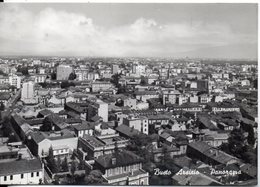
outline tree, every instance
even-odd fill
[[[58,156],[56,164],[59,172],[61,169],[61,158]]]
[[[126,93],[127,91],[127,89],[125,85],[122,85],[120,84],[119,83],[118,88],[117,94]]]
[[[237,129],[233,130],[230,134],[230,136],[228,140],[229,145],[229,149],[231,153],[232,153],[236,156],[240,158],[241,158],[241,155],[244,151],[245,144],[246,138],[243,133],[242,129]]]
[[[71,158],[74,162],[75,158],[75,154],[72,154]]]
[[[112,83],[118,88],[120,84],[119,85],[119,81],[122,75],[123,74],[119,73],[121,74],[117,73],[113,75],[112,75],[111,79],[111,83]]]
[[[76,165],[75,161],[72,161],[71,164],[70,171],[72,176],[74,176],[76,169]]]
[[[44,156],[44,150],[42,148],[41,155]]]
[[[65,157],[62,162],[61,164],[61,168],[63,172],[67,172],[68,170],[68,164],[67,157]]]
[[[56,80],[57,79],[57,75],[56,72],[52,72],[51,74],[51,78],[52,80]]]
[[[52,131],[53,123],[51,119],[49,118],[51,117],[46,116],[48,117],[45,117],[44,121],[43,119],[43,124],[40,128],[41,131]]]
[[[0,111],[4,111],[5,110],[5,106],[2,101],[0,104]]]
[[[65,81],[61,83],[61,88],[67,88],[71,86],[75,86],[75,84],[73,82]]]
[[[43,184],[43,183],[42,179],[39,179],[39,185]]]
[[[254,130],[252,126],[251,125],[248,129],[248,142],[250,145],[254,145],[256,140]]]
[[[16,135],[12,134],[9,136],[8,143],[16,142],[17,141],[15,136]]]
[[[68,79],[70,80],[72,80],[76,79],[76,75],[73,71],[72,74],[71,72]]]
[[[1,70],[0,71],[0,75],[6,76],[8,75]]]
[[[84,181],[88,184],[102,184],[104,182],[102,176],[102,172],[99,170],[93,170],[88,174],[90,175],[87,175],[84,179]]]
[[[81,160],[79,166],[78,164],[79,169],[78,167],[79,170],[84,170],[85,168],[85,164],[84,160]]]
[[[254,153],[250,151],[247,151],[243,153],[243,157],[244,161],[246,161],[248,163],[253,164],[251,165],[257,166],[257,155]]]
[[[22,74],[25,76],[29,75],[28,68],[29,67],[19,66],[18,65],[17,72],[23,73]]]
[[[123,106],[124,103],[122,99],[120,99],[116,101],[115,106],[121,106],[119,107]]]
[[[56,162],[53,154],[53,150],[51,146],[49,149],[49,154],[47,158],[46,157],[47,164],[50,169],[53,173],[57,173],[59,170],[59,169]]]
[[[147,85],[147,78],[143,76],[141,76],[140,86],[141,85]]]

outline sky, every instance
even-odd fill
[[[73,3],[9,3],[11,4],[0,4],[0,55],[61,56],[138,57],[190,57],[213,58],[234,58],[238,59],[243,58],[257,58],[257,16],[257,4],[217,4],[212,3],[208,4],[197,4],[157,3],[153,4],[149,3]]]

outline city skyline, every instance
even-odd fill
[[[257,4],[138,4],[105,3],[97,4],[92,3],[88,4],[56,4],[38,3],[36,4],[9,4],[0,6],[0,30],[2,34],[0,37],[0,55],[4,55],[47,56],[69,56],[132,57],[171,57],[180,58],[187,57],[194,58],[198,57],[205,58],[236,58],[234,59],[246,58],[257,59]]]

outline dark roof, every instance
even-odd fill
[[[38,125],[43,124],[43,120],[45,119],[40,118],[36,118],[38,119],[26,120],[26,121],[29,125],[33,126],[34,125]]]
[[[95,115],[95,116],[91,118],[91,121],[95,122],[101,120],[103,118],[97,115]]]
[[[67,115],[67,111],[66,110],[62,110],[57,113],[60,115]]]
[[[241,121],[243,123],[247,125],[251,125],[253,126],[257,123],[254,121],[250,120],[246,118],[242,118]]]
[[[138,130],[131,128],[128,126],[125,125],[121,125],[117,127],[116,130],[117,131],[120,133],[121,133],[127,136],[128,137],[134,137],[132,136],[136,135],[140,133]]]
[[[210,107],[214,107],[227,108],[239,108],[239,105],[238,107],[237,103],[225,101],[220,103],[216,103],[210,102],[206,104]]]
[[[38,113],[41,114],[43,116],[50,115],[48,114],[53,114],[53,112],[47,109],[43,109],[45,110],[42,110]]]
[[[31,138],[37,143],[38,143],[44,140],[45,139],[47,138],[39,131],[37,131],[35,132],[30,133]]]
[[[142,162],[143,160],[142,158],[132,152],[123,150],[125,151],[118,151],[112,154],[107,155],[103,155],[99,157],[95,160],[99,165],[105,169],[113,168],[122,166],[126,166]],[[115,164],[112,163],[112,159],[115,159]]]
[[[26,120],[20,116],[16,114],[15,113],[12,117],[16,124],[18,124],[20,126],[25,123],[26,123]]]
[[[100,128],[103,129],[109,129],[109,125],[107,123],[103,122],[102,121]]]
[[[238,160],[237,158],[230,155],[222,151],[221,151],[214,147],[209,146],[206,142],[198,141],[194,142],[192,142],[188,145],[188,149],[190,147],[198,151],[202,154],[218,162],[219,163],[223,164],[227,164],[229,161],[233,160],[237,162],[238,162]]]
[[[84,123],[86,124],[73,125],[72,127],[78,131],[83,130],[94,129],[94,125],[92,125],[89,123]]]
[[[0,90],[4,90],[12,88],[11,87],[11,86],[7,84],[1,84],[0,86]]]
[[[11,95],[8,93],[1,93],[0,96],[0,100],[7,100],[11,98]]]
[[[257,176],[257,167],[254,166],[250,164],[245,164],[240,167],[240,168],[243,173],[245,173],[253,178],[256,178]]]
[[[76,123],[80,123],[83,121],[81,119],[73,118],[68,118],[64,120],[64,122],[69,124]]]
[[[173,158],[173,160],[174,164],[175,164],[179,167],[183,168],[184,167],[190,168],[195,165],[194,164],[192,160],[192,159],[186,156],[180,156],[182,157],[177,157]]]
[[[4,162],[0,163],[0,176],[10,175],[14,174],[29,173],[33,171],[37,171],[42,170],[42,165],[39,159],[35,159],[31,160],[20,160],[8,162]]]
[[[137,91],[133,94],[138,95],[158,95],[159,98],[159,94],[155,91]]]
[[[210,116],[200,115],[198,115],[198,121],[206,128],[212,130],[218,130],[219,128],[213,124],[210,120],[212,120],[208,117]]]
[[[199,173],[195,175],[194,174],[180,175],[176,174],[171,178],[179,184],[177,185],[189,185],[202,186],[217,185],[221,185],[221,183],[216,180],[210,176],[210,177],[204,174],[199,172]],[[188,171],[191,169],[189,168],[185,167],[181,169],[184,171]]]

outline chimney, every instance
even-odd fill
[[[112,165],[116,165],[116,158],[114,156],[112,159]]]
[[[22,158],[22,154],[20,153],[19,152],[17,160],[21,160]]]
[[[216,150],[215,155],[216,156],[220,155],[219,154],[219,150]]]

